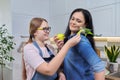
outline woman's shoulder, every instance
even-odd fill
[[[82,35],[81,34],[81,38],[80,42],[76,45],[78,48],[78,45],[80,49],[82,47],[80,46],[85,47],[91,47],[91,45],[89,41],[86,36]]]
[[[89,41],[86,36],[82,35],[81,36],[81,42],[89,42]]]

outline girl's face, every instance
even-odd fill
[[[49,27],[47,22],[43,21],[41,25],[37,30],[34,35],[35,35],[35,37],[39,40],[43,42],[49,39],[49,33],[51,28]]]
[[[85,20],[84,16],[82,12],[75,12],[72,16],[69,22],[69,27],[71,31],[71,34],[73,34],[80,30],[80,27],[85,27]]]

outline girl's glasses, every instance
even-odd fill
[[[45,32],[50,32],[51,31],[51,27],[42,27],[44,28],[41,27],[36,30],[43,30]]]

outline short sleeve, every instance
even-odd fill
[[[24,59],[29,65],[35,69],[41,64],[44,62],[45,62],[43,58],[39,55],[39,52],[37,48],[32,44],[27,44],[24,48]]]

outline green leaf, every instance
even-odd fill
[[[120,47],[116,47],[115,45],[110,46],[112,47],[108,47],[104,46],[104,49],[110,62],[116,62],[116,58],[117,60],[119,53],[120,55]]]
[[[105,46],[105,51],[107,54],[107,56],[110,62],[111,62],[111,60],[112,56],[110,55],[112,55],[109,49]]]
[[[14,49],[14,46],[15,44],[13,40],[15,38],[9,34],[7,29],[5,25],[2,25],[2,27],[0,27],[0,65],[5,65],[6,63],[6,61],[11,61],[15,59],[11,56],[10,52]]]
[[[88,34],[93,35],[93,34],[90,29],[82,27],[81,27],[77,34],[81,34],[81,33],[85,34],[86,37]]]

